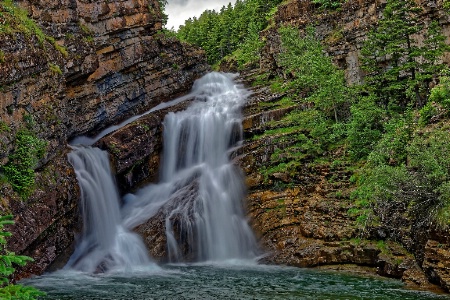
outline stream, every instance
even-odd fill
[[[112,273],[95,275],[75,272],[58,272],[29,280],[25,282],[47,292],[45,299],[73,300],[102,299],[130,300],[169,299],[307,299],[313,300],[338,299],[374,299],[407,300],[450,299],[448,295],[440,295],[427,292],[404,289],[401,282],[393,279],[357,276],[333,271],[323,271],[290,267],[254,265],[243,262],[235,261],[221,264],[168,265],[161,268],[150,265],[147,270],[143,268],[130,273]]]

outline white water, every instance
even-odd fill
[[[90,146],[108,134],[113,132],[138,119],[141,117],[151,113],[155,111],[170,107],[177,104],[187,100],[193,97],[192,93],[184,96],[180,97],[168,102],[164,102],[156,106],[142,114],[131,117],[116,125],[111,126],[103,130],[94,137],[82,136],[77,137],[73,139],[70,143],[70,145],[81,145]]]
[[[239,169],[230,162],[229,151],[240,144],[242,137],[240,110],[250,92],[233,82],[233,75],[213,72],[196,81],[191,94],[170,102],[179,103],[180,99],[195,98],[194,103],[185,111],[177,113],[169,113],[164,120],[164,151],[161,166],[161,179],[159,184],[152,184],[140,190],[134,195],[127,195],[124,200],[126,204],[120,209],[117,190],[109,168],[109,163],[106,153],[96,148],[78,146],[70,153],[69,158],[75,169],[82,193],[83,220],[85,229],[78,247],[68,263],[68,267],[88,272],[93,272],[150,263],[141,239],[130,231],[136,226],[145,222],[162,210],[165,215],[164,225],[166,233],[168,254],[171,261],[176,262],[184,260],[183,247],[188,247],[191,257],[198,261],[223,261],[233,259],[247,259],[256,257],[256,241],[245,217],[242,202],[245,195],[244,178]],[[84,141],[82,137],[74,141]],[[89,145],[94,140],[88,139]],[[132,121],[126,120],[123,125]],[[113,131],[107,128],[104,132]]]
[[[119,204],[119,197],[115,182],[111,174],[109,161],[107,153],[97,148],[81,147],[73,147],[73,151],[68,156],[70,162],[74,168],[79,183],[81,194],[81,208],[83,216],[83,229],[81,240],[66,266],[68,268],[90,273],[120,269],[129,269],[150,263],[145,246],[139,236],[123,227]]]
[[[172,261],[181,261],[182,257],[180,241],[185,240],[197,261],[217,261],[238,258],[255,258],[256,241],[244,215],[242,201],[245,196],[244,178],[240,170],[229,160],[229,152],[232,147],[236,147],[242,138],[240,110],[250,92],[233,82],[232,76],[214,72],[205,76],[196,82],[193,88],[197,101],[186,110],[178,113],[169,113],[164,120],[164,150],[161,171],[161,182],[156,185],[151,185],[141,190],[135,195],[129,195],[127,204],[124,209],[126,227],[131,228],[145,221],[158,212],[162,205],[167,203],[165,224],[169,256]],[[174,230],[174,222],[177,223],[178,230]]]

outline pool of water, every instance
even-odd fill
[[[78,272],[57,272],[24,281],[23,284],[35,286],[48,294],[42,299],[122,299],[126,300],[153,299],[322,299],[399,299],[404,300],[411,299],[450,299],[449,295],[439,295],[428,292],[405,289],[403,284],[397,280],[358,276],[334,272],[276,266],[252,265],[235,263],[224,265],[175,265],[160,267],[154,265],[147,268],[125,272],[96,275],[90,275]]]

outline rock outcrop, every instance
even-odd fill
[[[6,181],[2,179],[0,208],[3,213],[13,213],[16,217],[16,224],[8,229],[14,234],[7,245],[10,250],[33,257],[36,261],[28,265],[18,277],[40,273],[73,242],[75,229],[81,225],[77,222],[79,193],[74,173],[66,159],[68,140],[81,134],[92,134],[107,126],[118,122],[132,115],[140,113],[188,91],[194,81],[209,69],[203,51],[166,36],[162,33],[161,12],[157,0],[131,0],[109,1],[105,0],[49,1],[25,1],[16,1],[19,7],[0,5],[0,31],[0,148],[0,165],[5,165],[16,146],[16,133],[28,124],[32,124],[31,131],[39,138],[47,142],[44,158],[37,164],[35,190],[25,202],[14,192]]]
[[[304,133],[296,131],[292,133],[273,130],[283,126],[278,123],[294,109],[306,109],[306,107],[287,105],[283,102],[283,95],[275,94],[263,86],[257,87],[250,81],[254,91],[244,110],[246,116],[243,121],[246,138],[242,147],[234,153],[235,160],[246,173],[246,180],[249,191],[247,198],[247,205],[252,225],[267,255],[262,261],[266,263],[288,265],[303,267],[330,267],[345,270],[347,267],[354,270],[354,265],[372,268],[372,272],[384,276],[401,279],[414,288],[436,289],[435,283],[444,287],[447,276],[445,261],[448,250],[446,242],[431,239],[425,247],[424,262],[411,250],[421,248],[417,246],[413,249],[402,244],[390,241],[376,234],[361,232],[357,222],[357,216],[351,213],[354,203],[349,197],[356,187],[352,178],[354,171],[349,161],[343,160],[339,148],[316,157],[303,156],[294,173],[282,168],[277,172],[266,173],[266,170],[274,166],[273,158],[283,149],[294,146],[300,142],[298,136]],[[405,231],[405,239],[411,239],[411,234]],[[435,236],[444,236],[440,233]]]
[[[281,26],[293,26],[299,28],[300,34],[309,25],[314,25],[317,37],[322,40],[326,51],[337,65],[345,71],[346,80],[350,83],[360,83],[364,75],[360,67],[360,50],[368,32],[375,26],[378,20],[382,15],[382,11],[387,1],[382,0],[355,0],[343,1],[341,9],[333,11],[320,9],[318,4],[314,5],[311,0],[291,0],[280,5],[270,27],[261,33],[266,42],[262,51],[261,68],[264,72],[270,72],[274,74],[280,71],[278,63],[278,56],[281,51],[281,41],[277,30]],[[424,9],[420,18],[425,24],[424,32],[432,20],[438,20],[440,25],[443,29],[443,33],[447,38],[447,43],[450,43],[450,15],[442,8],[443,0],[421,0],[416,2]],[[443,58],[446,63],[450,62],[450,53]],[[417,40],[420,44],[424,36],[418,36]]]
[[[363,264],[377,267],[379,274],[400,278],[413,285],[427,286],[429,281],[438,284],[448,291],[448,275],[446,263],[448,248],[447,233],[441,232],[432,236],[423,228],[417,228],[411,224],[397,228],[396,239],[402,243],[394,247],[367,241],[356,246],[353,242],[347,242],[359,238],[355,225],[356,221],[351,215],[349,196],[354,186],[350,181],[351,172],[344,163],[339,161],[340,155],[336,155],[336,163],[326,164],[308,163],[307,157],[296,175],[281,171],[266,177],[263,173],[264,168],[270,166],[270,157],[275,154],[276,149],[282,149],[295,143],[296,139],[286,133],[282,139],[278,136],[268,135],[247,142],[240,157],[241,164],[247,171],[250,188],[249,205],[254,225],[267,249],[275,254],[269,256],[268,261],[303,266],[317,266],[323,264]],[[341,9],[333,11],[321,9],[308,0],[294,0],[281,3],[270,27],[261,33],[266,42],[262,52],[261,68],[263,72],[279,75],[283,75],[278,63],[278,57],[282,50],[278,28],[282,26],[293,26],[299,29],[299,35],[311,24],[315,24],[316,36],[325,44],[325,50],[337,66],[345,71],[347,82],[351,84],[361,82],[364,74],[360,68],[359,56],[361,48],[369,30],[373,28],[381,16],[386,2],[375,0],[354,0],[344,2]],[[423,8],[420,19],[426,28],[431,21],[438,20],[448,43],[450,43],[450,15],[442,8],[443,2],[423,0],[415,2]],[[390,233],[381,228],[371,228],[369,233],[363,235],[374,240],[385,240]],[[268,115],[275,111],[266,104],[260,110],[259,115]],[[269,123],[259,125],[255,132],[262,132],[266,129],[272,129]],[[447,53],[443,58],[444,63],[450,62],[450,57]],[[419,35],[416,40],[421,43],[424,37]]]

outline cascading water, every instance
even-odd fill
[[[232,75],[213,72],[196,81],[190,94],[172,102],[177,104],[181,99],[194,98],[194,102],[187,110],[177,113],[169,113],[164,120],[164,149],[160,183],[147,186],[134,195],[127,195],[124,199],[126,204],[120,210],[118,193],[114,180],[111,175],[107,153],[89,146],[74,146],[68,157],[75,170],[82,194],[82,204],[84,229],[81,240],[67,265],[68,268],[89,272],[101,271],[145,264],[149,263],[145,248],[140,238],[129,230],[145,222],[159,212],[164,211],[166,220],[160,226],[165,226],[168,254],[170,261],[182,261],[188,251],[191,259],[198,261],[214,261],[232,259],[254,258],[256,254],[256,241],[244,215],[242,200],[245,194],[244,179],[239,169],[231,163],[229,157],[230,151],[240,143],[242,136],[240,109],[249,94],[247,90],[234,83]],[[90,145],[97,140],[80,137],[76,141],[85,141]]]
[[[150,263],[146,249],[139,236],[126,229],[121,225],[122,221],[119,203],[119,197],[115,182],[112,176],[107,153],[97,148],[78,146],[69,154],[69,161],[73,165],[79,184],[81,192],[81,207],[83,215],[83,229],[81,241],[65,267],[89,273],[108,270],[130,268]]]
[[[253,258],[256,254],[256,241],[244,215],[242,200],[245,195],[244,178],[240,171],[229,159],[229,152],[242,140],[242,133],[240,109],[249,95],[248,91],[234,83],[232,75],[213,72],[195,82],[192,93],[196,100],[187,110],[177,113],[169,113],[164,120],[164,150],[161,171],[161,183],[143,188],[135,195],[128,195],[128,201],[124,209],[125,225],[129,228],[146,221],[165,205],[166,216],[165,220],[168,254],[172,261],[183,260],[183,247],[188,247],[194,260],[201,261],[214,261],[238,258]]]
[[[185,207],[172,212],[182,216],[182,220],[188,220],[192,214],[191,221],[184,221],[184,233],[192,240],[197,240],[197,260],[221,260],[233,258],[248,258],[255,255],[256,243],[252,232],[245,219],[242,201],[245,195],[244,179],[239,169],[233,165],[229,158],[229,149],[242,140],[242,134],[240,110],[249,92],[237,86],[229,77],[219,73],[212,73],[197,81],[194,88],[205,102],[200,102],[193,105],[185,111],[176,114],[171,113],[166,116],[164,123],[164,147],[162,177],[162,182],[169,182],[181,172],[188,170],[196,170],[198,181],[198,192],[193,201],[191,208]],[[165,229],[167,237],[174,233],[170,227]],[[176,250],[176,245],[169,245],[169,249]]]
[[[198,81],[190,97],[195,96],[199,101],[183,112],[168,115],[164,122],[164,149],[160,183],[147,186],[134,195],[125,196],[126,205],[120,209],[119,198],[109,165],[107,153],[95,148],[75,145],[68,157],[75,170],[81,190],[84,228],[80,242],[67,265],[67,269],[73,269],[91,273],[108,270],[119,271],[109,275],[93,276],[76,272],[56,272],[24,281],[48,293],[46,299],[232,299],[355,299],[448,299],[446,295],[437,295],[403,288],[400,282],[385,279],[379,280],[371,276],[367,278],[322,271],[270,266],[242,265],[242,261],[225,265],[171,265],[162,270],[150,262],[140,237],[129,230],[153,217],[161,222],[158,226],[164,227],[167,235],[168,255],[175,261],[181,261],[188,247],[196,260],[226,260],[234,258],[250,258],[255,256],[256,242],[245,219],[241,203],[244,192],[242,173],[229,161],[229,153],[241,138],[241,132],[239,110],[248,92],[235,85],[228,75],[212,73]],[[83,139],[92,144],[96,139]],[[164,220],[155,217],[161,214]]]

